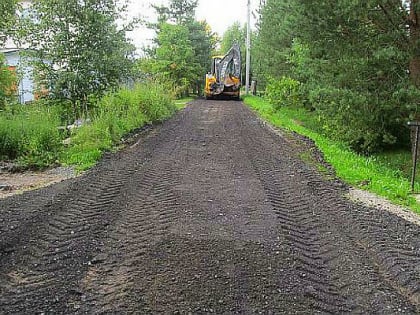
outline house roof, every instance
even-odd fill
[[[18,48],[0,48],[0,53],[4,53],[5,54],[18,51],[21,49]]]

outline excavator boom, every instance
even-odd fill
[[[213,57],[212,63],[211,72],[206,75],[205,95],[207,99],[212,98],[227,96],[237,99],[240,99],[241,71],[241,56],[239,46],[235,43],[230,49],[226,55]]]

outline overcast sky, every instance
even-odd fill
[[[206,20],[214,32],[216,32],[221,36],[226,29],[236,21],[242,22],[242,24],[246,22],[247,6],[247,0],[199,0],[199,4],[196,13],[197,20]],[[150,6],[151,2],[156,5],[167,4],[169,0],[129,0],[129,16],[141,16],[148,20],[154,20],[154,11]],[[153,37],[154,33],[144,28],[140,28],[129,34],[129,37],[133,39],[134,44],[139,48],[150,43],[149,39]],[[257,6],[258,0],[251,0],[251,6],[254,11]],[[253,20],[250,24],[253,25]]]

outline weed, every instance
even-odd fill
[[[56,108],[36,105],[13,105],[8,107],[0,113],[0,158],[4,160],[16,160],[22,167],[41,168],[56,163],[61,149],[61,144],[62,136],[59,131],[60,119],[58,112]]]
[[[98,100],[91,117],[91,122],[77,129],[71,137],[71,146],[62,153],[61,160],[63,164],[67,164],[76,165],[77,169],[84,170],[91,167],[101,156],[104,151],[110,150],[119,143],[122,137],[129,132],[146,124],[163,120],[173,114],[176,109],[169,91],[165,86],[155,83],[146,83],[136,85],[133,89],[129,90],[124,88],[116,92],[109,94]]]

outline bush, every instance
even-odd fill
[[[6,107],[4,111],[0,112],[0,158],[4,160],[17,160],[21,165],[30,167],[41,168],[52,164],[57,161],[62,146],[61,142],[62,138],[58,129],[60,121],[57,108],[38,105],[14,105]]]
[[[395,100],[381,101],[382,97],[375,97],[370,94],[366,94],[347,89],[328,87],[330,88],[318,88],[309,92],[309,101],[316,111],[319,116],[322,128],[325,134],[333,139],[343,141],[356,152],[368,154],[382,150],[384,148],[396,145],[396,143],[406,143],[408,140],[408,133],[398,105]]]
[[[16,161],[23,166],[35,168],[47,167],[58,162],[65,164],[78,165],[80,169],[85,169],[93,165],[100,157],[105,150],[109,150],[118,143],[125,134],[148,123],[160,121],[172,115],[176,109],[170,90],[166,85],[152,82],[146,82],[135,86],[132,90],[124,88],[98,99],[90,99],[94,106],[89,115],[90,120],[85,119],[85,124],[73,131],[70,146],[64,149],[62,141],[66,135],[64,132],[60,133],[58,126],[68,124],[72,115],[71,109],[67,104],[49,100],[38,101],[29,105],[10,105],[0,112],[0,159],[5,160]]]
[[[284,76],[279,79],[270,78],[266,88],[265,97],[276,109],[282,106],[292,106],[296,107],[301,105],[300,88],[300,82],[289,77]]]
[[[81,169],[86,169],[93,165],[99,158],[103,151],[109,150],[114,145],[120,141],[122,136],[127,133],[148,123],[157,122],[169,117],[176,109],[170,89],[164,84],[153,82],[138,83],[132,90],[124,88],[116,92],[107,94],[102,98],[98,100],[92,113],[91,122],[84,125],[76,131],[71,138],[71,146],[63,153],[62,158],[63,163],[77,165]]]

